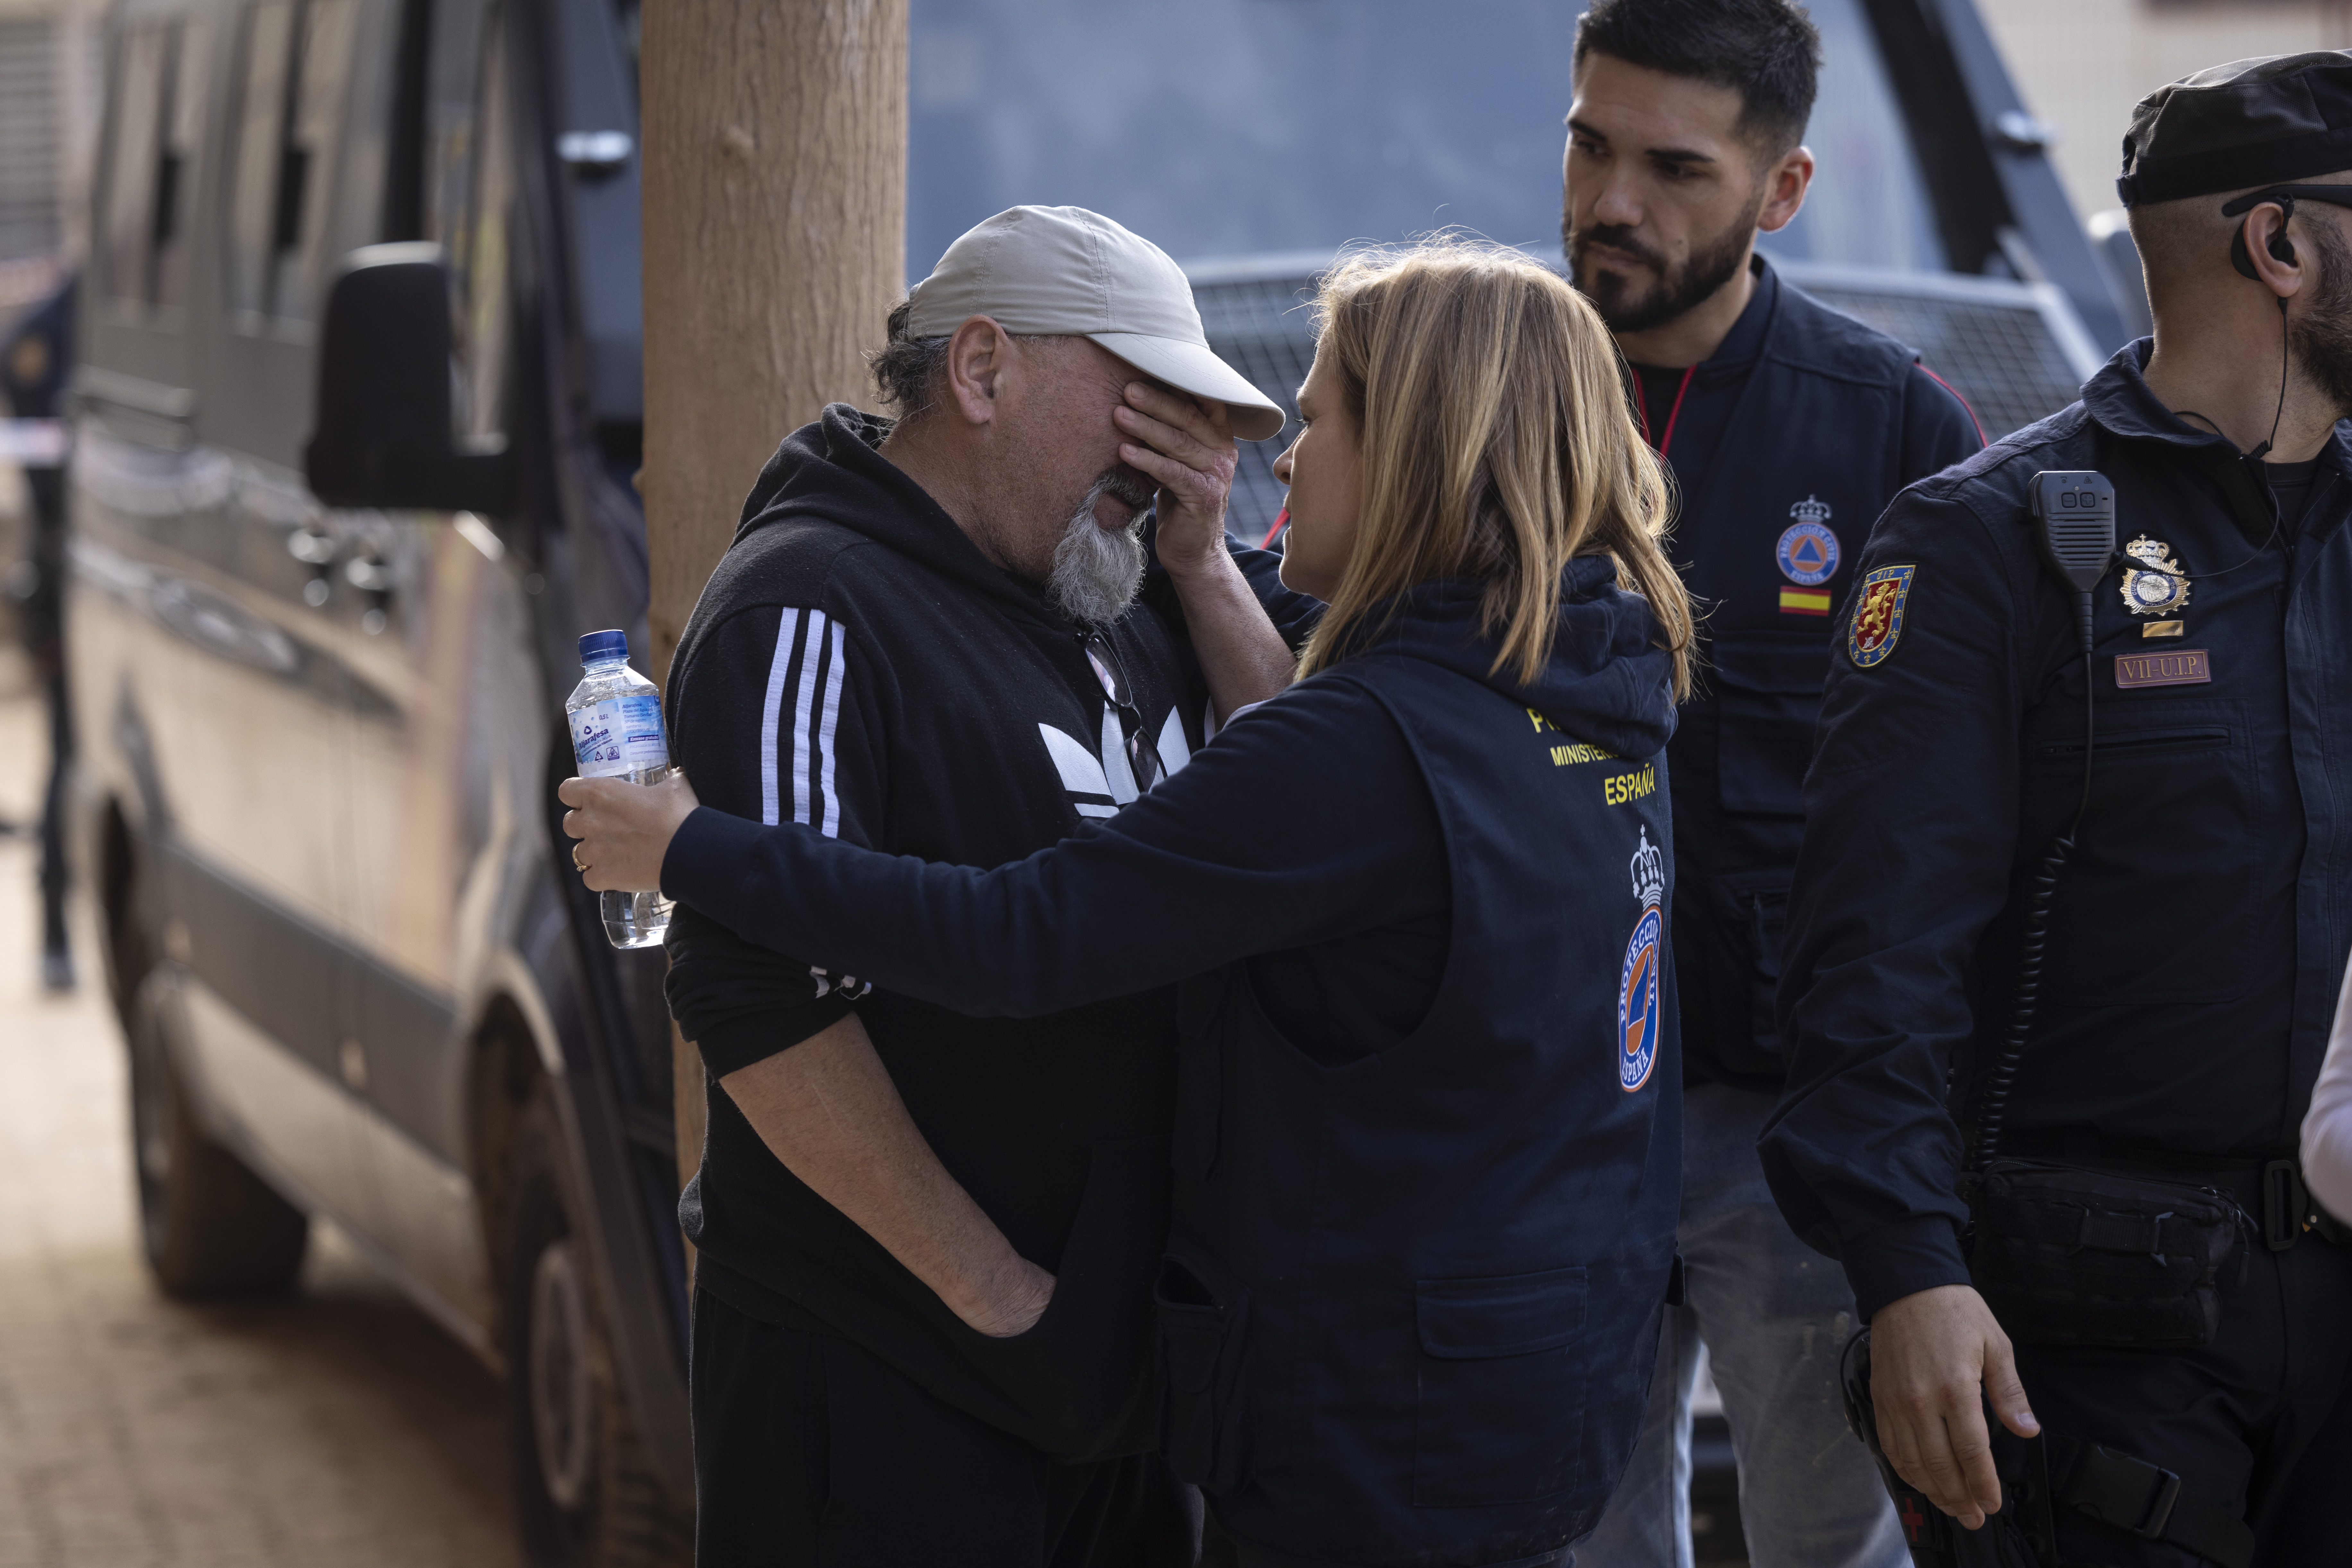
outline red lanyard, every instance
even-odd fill
[[[1654,443],[1662,458],[1666,456],[1680,410],[1697,367],[1694,364],[1686,368],[1681,380],[1664,427],[1663,437]],[[1646,441],[1651,439],[1646,409],[1646,381],[1636,371],[1637,410],[1640,415],[1643,438]]]

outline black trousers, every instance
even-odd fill
[[[2352,1531],[2341,1501],[2352,1479],[2342,1467],[2352,1447],[2352,1252],[2306,1234],[2290,1251],[2273,1254],[2254,1243],[2244,1285],[2224,1283],[2220,1330],[2212,1345],[2187,1352],[2017,1346],[2018,1368],[2032,1406],[2046,1433],[2095,1442],[2178,1473],[2184,1488],[2237,1513],[2257,1531],[2256,1568],[2326,1568],[2352,1563]],[[2143,1540],[2063,1505],[2053,1516],[2062,1559],[2071,1568],[2210,1568],[2206,1560],[2173,1545]]]
[[[1086,1465],[1062,1466],[1024,1442],[940,1401],[857,1344],[838,1337],[782,1328],[749,1317],[699,1289],[694,1298],[690,1384],[698,1501],[697,1568],[1192,1568],[1197,1531],[1188,1493],[1156,1453]]]

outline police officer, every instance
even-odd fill
[[[2236,62],[2164,87],[2137,106],[2119,185],[2144,263],[2157,334],[2117,353],[2070,407],[1898,498],[1870,535],[1825,697],[1789,931],[1780,1016],[1791,1074],[1761,1149],[1775,1195],[1801,1236],[1841,1260],[1872,1330],[1873,1405],[1883,1447],[1901,1476],[1969,1528],[2006,1503],[2021,1526],[2045,1511],[2058,1559],[2096,1565],[2341,1562],[2341,1525],[2324,1560],[2294,1542],[2343,1483],[2298,1484],[2297,1461],[2344,1399],[2352,1345],[2352,1253],[2304,1193],[2294,1157],[2352,935],[2352,668],[2339,642],[2352,598],[2352,165],[2351,54],[2325,52]],[[2047,1486],[2001,1488],[1983,1409],[2021,1439],[2036,1435]],[[2101,571],[2108,486],[2117,554]]]
[[[61,441],[54,453],[22,465],[33,507],[26,554],[6,571],[5,588],[19,600],[24,639],[41,686],[49,721],[52,764],[44,799],[39,879],[43,907],[42,982],[48,991],[69,990],[74,982],[65,915],[68,870],[64,841],[65,790],[72,742],[62,642],[65,539],[65,480]],[[0,398],[19,420],[47,422],[57,418],[70,358],[77,288],[70,279],[27,312],[0,343]]]
[[[1771,1014],[1787,891],[1801,829],[1801,784],[1834,634],[1832,609],[1850,591],[1861,531],[1902,487],[1978,451],[1983,443],[1968,407],[1898,342],[1805,297],[1755,255],[1756,239],[1796,217],[1814,168],[1801,140],[1814,96],[1820,37],[1800,7],[1782,0],[1597,0],[1580,24],[1565,172],[1564,231],[1573,279],[1608,321],[1632,369],[1631,399],[1648,438],[1675,474],[1682,500],[1673,552],[1695,596],[1708,604],[1710,679],[1681,713],[1669,766],[1681,890],[1674,910],[1689,1119],[1678,1241],[1687,1269],[1688,1306],[1670,1310],[1643,1434],[1631,1468],[1579,1561],[1603,1568],[1687,1563],[1690,1410],[1703,1335],[1733,1431],[1746,1538],[1760,1564],[1883,1568],[1905,1560],[1898,1524],[1866,1457],[1845,1435],[1836,1391],[1836,1351],[1854,1321],[1846,1281],[1796,1239],[1772,1203],[1753,1151],[1784,1071]]]

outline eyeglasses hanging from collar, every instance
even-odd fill
[[[1150,791],[1165,774],[1166,771],[1150,732],[1144,716],[1133,700],[1132,692],[1116,652],[1107,637],[1098,630],[1085,634],[1081,640],[1087,660],[1111,707],[1118,713],[1124,739],[1124,747],[1139,795]]]

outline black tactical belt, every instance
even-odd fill
[[[2074,1509],[2141,1539],[2168,1542],[2228,1568],[2248,1568],[2255,1547],[2255,1535],[2233,1512],[2185,1488],[2179,1474],[2091,1443],[2054,1436],[2045,1437],[2053,1502]]]
[[[2273,1253],[2287,1251],[2308,1234],[2340,1247],[2352,1238],[2352,1230],[2320,1208],[2314,1200],[2295,1158],[2283,1157],[2262,1161],[2209,1162],[2202,1167],[2184,1161],[2166,1167],[2180,1174],[2195,1174],[2205,1184],[2231,1196],[2255,1224],[2263,1245]]]
[[[2290,1152],[2273,1158],[2231,1158],[2180,1153],[2157,1146],[2110,1140],[2082,1130],[2035,1130],[2009,1131],[2003,1138],[2004,1152],[2099,1167],[2113,1164],[2145,1167],[2179,1177],[2194,1177],[2231,1196],[2258,1226],[2263,1244],[2273,1252],[2286,1251],[2307,1233],[2337,1246],[2352,1246],[2352,1226],[2326,1213],[2315,1203],[2304,1178],[2298,1158]]]
[[[2311,1194],[2296,1159],[2280,1159],[2267,1162],[2261,1170],[2262,1193],[2259,1213],[2264,1242],[2272,1251],[2286,1251],[2307,1231],[2336,1246],[2346,1246],[2352,1230],[2319,1206]]]

